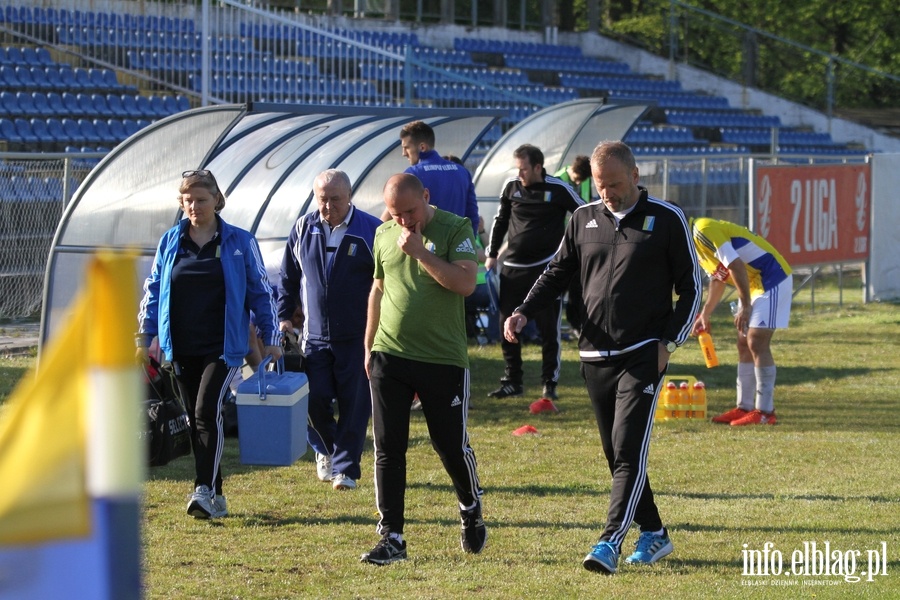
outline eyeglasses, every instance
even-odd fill
[[[216,193],[221,193],[217,181],[214,176],[210,170],[203,169],[201,170],[187,170],[182,172],[182,177],[185,178],[196,177],[203,178],[207,178],[212,181],[215,187]]]
[[[207,177],[215,179],[210,170],[203,170],[187,170],[182,172],[182,177],[185,178],[196,176],[199,177]]]

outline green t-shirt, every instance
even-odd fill
[[[464,297],[441,286],[417,261],[403,252],[397,244],[402,228],[392,220],[383,224],[377,229],[374,242],[375,278],[383,280],[384,293],[381,302],[379,324],[371,350],[428,363],[447,364],[468,368],[467,343],[464,313]],[[473,231],[470,220],[436,208],[434,216],[422,232],[425,247],[448,262],[463,260],[477,261]]]

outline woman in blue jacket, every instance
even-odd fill
[[[271,354],[277,360],[282,353],[274,303],[264,265],[257,242],[251,233],[228,224],[218,214],[225,205],[225,198],[210,170],[184,171],[179,191],[179,203],[186,218],[164,234],[159,243],[151,272],[144,285],[145,294],[140,307],[138,345],[145,349],[155,336],[167,359],[175,363],[177,376],[187,391],[187,410],[191,414],[192,444],[196,468],[195,490],[188,503],[187,512],[194,517],[206,519],[227,516],[227,508],[222,489],[221,462],[224,438],[221,410],[223,400],[249,349],[249,322],[251,309],[265,347],[264,355]]]

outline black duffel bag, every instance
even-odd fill
[[[186,410],[184,401],[185,395],[184,389],[176,377],[176,366],[170,363],[161,365],[151,357],[149,365],[145,366],[148,393],[146,407],[148,428],[146,434],[149,439],[149,466],[164,466],[176,458],[191,454],[191,441],[190,418]]]

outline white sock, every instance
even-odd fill
[[[755,374],[757,385],[756,408],[763,412],[770,413],[774,412],[774,389],[776,378],[776,365],[755,368]]]
[[[471,506],[466,507],[460,503],[458,503],[460,510],[467,511],[469,511],[473,509],[477,506],[477,500],[475,504],[474,502]]]
[[[740,362],[737,366],[737,407],[751,412],[754,409],[757,384],[755,369],[753,363],[748,363]]]
[[[393,533],[393,532],[388,534],[388,536],[392,539],[397,541],[401,543],[403,542],[403,535],[399,533]]]

